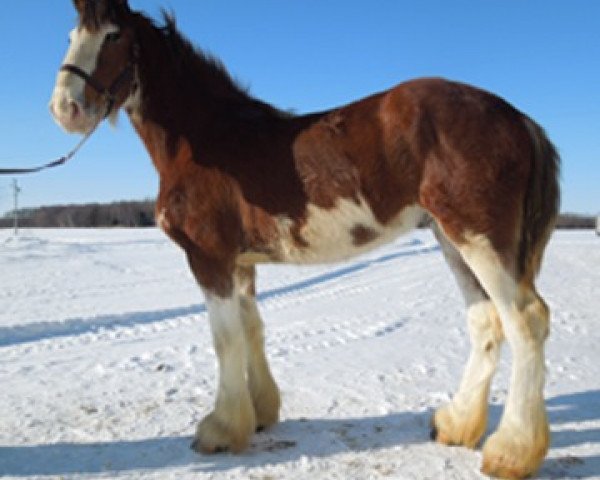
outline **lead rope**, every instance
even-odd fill
[[[133,46],[133,60],[130,60],[124,70],[122,71],[108,88],[104,88],[91,78],[91,76],[78,67],[71,65],[63,65],[60,70],[68,71],[79,76],[89,85],[102,95],[106,103],[106,111],[104,115],[98,119],[94,125],[77,144],[74,148],[65,155],[53,161],[36,167],[26,168],[0,168],[0,175],[29,174],[56,167],[64,164],[75,156],[75,155],[91,136],[105,118],[109,116],[114,106],[115,100],[115,96],[121,84],[126,80],[128,76],[134,74],[135,64],[139,56],[139,46],[136,42]]]
[[[74,156],[95,131],[103,120],[102,118],[97,121],[93,127],[78,143],[74,148],[65,155],[55,160],[36,167],[26,168],[0,168],[0,175],[6,175],[25,174],[36,173],[43,170],[53,168],[64,164]]]

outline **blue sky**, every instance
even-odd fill
[[[495,92],[543,124],[563,157],[563,211],[597,213],[600,209],[600,5],[598,0],[377,0],[201,0],[129,0],[132,7],[158,17],[161,6],[176,12],[180,29],[199,46],[220,57],[235,77],[250,88],[252,94],[281,108],[304,112],[338,106],[414,77],[441,76],[471,83]],[[37,164],[65,154],[77,141],[77,137],[63,133],[49,115],[47,105],[57,71],[67,47],[67,35],[76,20],[71,0],[18,0],[0,14],[0,141],[0,167]],[[21,201],[24,206],[149,198],[156,196],[159,180],[146,153],[123,114],[116,130],[105,124],[68,166],[36,175],[18,177],[23,190]],[[0,213],[11,209],[10,178],[0,177]]]

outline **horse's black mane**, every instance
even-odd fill
[[[171,60],[169,75],[177,80],[180,85],[189,85],[189,81],[194,82],[194,89],[198,95],[201,90],[221,102],[226,101],[243,117],[254,118],[263,117],[264,115],[285,118],[293,116],[290,112],[285,112],[251,96],[247,88],[241,85],[233,78],[220,60],[214,56],[192,44],[178,29],[174,14],[162,10],[162,25],[140,13],[135,14],[143,22],[148,22],[154,32],[160,36],[166,46],[167,53]]]
[[[178,30],[175,15],[162,9],[162,21],[156,21],[139,12],[132,11],[126,2],[115,0],[73,0],[79,12],[79,25],[93,31],[98,30],[106,21],[119,26],[133,25],[138,37],[137,41],[141,52],[149,63],[145,68],[140,64],[140,75],[150,82],[145,86],[157,92],[169,88],[177,90],[182,98],[200,98],[205,109],[212,101],[219,102],[220,110],[235,116],[249,120],[272,118],[287,118],[293,116],[251,96],[246,88],[234,80],[220,60],[203,50],[196,47]],[[168,62],[158,65],[153,60],[160,61]]]
[[[169,125],[167,144],[173,152],[180,136],[191,137],[197,134],[187,131],[191,128],[199,128],[200,117],[193,119],[194,111],[202,111],[204,120],[210,118],[209,125],[202,128],[215,128],[226,133],[222,126],[237,125],[238,136],[252,135],[251,131],[264,129],[265,122],[270,123],[293,117],[290,113],[282,111],[252,96],[232,78],[220,60],[196,47],[178,31],[174,15],[163,11],[161,24],[140,13],[133,13],[131,18],[138,36],[140,55],[144,59],[138,66],[145,99],[143,106],[144,115],[159,125]]]
[[[154,38],[138,38],[142,50],[145,43],[149,43],[153,40],[163,40],[162,44],[166,47],[164,52],[171,61],[169,67],[169,74],[180,86],[187,85],[192,81],[209,94],[222,99],[227,99],[232,102],[245,104],[256,114],[264,113],[288,117],[289,113],[283,112],[265,103],[250,96],[248,89],[234,80],[220,60],[203,50],[196,47],[178,31],[175,15],[162,9],[162,24],[161,24],[139,12],[132,11],[126,1],[112,0],[73,0],[79,13],[79,25],[93,31],[98,30],[104,22],[109,22],[119,26],[124,26],[133,20],[140,27],[145,26],[150,28],[138,28],[139,31],[151,31]],[[242,108],[247,112],[249,108]]]
[[[163,10],[162,14],[164,25],[160,26],[153,22],[155,27],[162,35],[166,41],[176,69],[175,75],[190,75],[212,85],[218,85],[220,90],[229,95],[250,98],[248,90],[233,79],[223,64],[219,59],[195,46],[179,32],[174,15]]]

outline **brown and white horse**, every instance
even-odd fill
[[[476,447],[486,428],[488,392],[504,338],[512,349],[512,375],[504,413],[497,430],[483,446],[483,472],[518,479],[538,469],[549,447],[549,430],[544,403],[544,342],[549,332],[549,311],[533,284],[559,208],[558,155],[540,126],[497,96],[467,85],[435,78],[414,80],[331,111],[299,116],[288,114],[250,96],[233,81],[219,62],[194,48],[178,32],[170,17],[160,27],[141,13],[132,11],[125,0],[74,0],[80,21],[71,34],[71,43],[53,93],[51,110],[58,123],[69,132],[86,133],[105,117],[113,117],[123,107],[143,141],[161,178],[156,217],[163,230],[185,250],[190,267],[205,295],[220,370],[219,387],[214,409],[198,426],[193,448],[207,453],[227,449],[238,452],[246,448],[254,430],[277,423],[281,399],[264,354],[263,328],[255,300],[255,265],[264,262],[307,263],[337,261],[374,247],[416,226],[424,218],[430,217],[446,258],[462,290],[466,304],[472,350],[457,393],[432,419],[434,438],[441,443]]]

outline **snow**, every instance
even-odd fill
[[[259,267],[260,306],[266,325],[267,351],[284,399],[280,425],[254,436],[250,450],[241,455],[200,456],[188,449],[197,423],[212,407],[216,384],[216,366],[202,297],[187,267],[183,253],[157,230],[27,230],[15,239],[8,230],[0,233],[0,478],[231,479],[484,479],[479,470],[481,451],[437,445],[428,440],[431,411],[451,398],[469,351],[462,300],[432,234],[427,231],[416,231],[349,263],[314,267],[270,266]],[[556,232],[550,244],[538,286],[553,311],[552,332],[547,345],[547,402],[553,438],[550,453],[537,477],[542,478],[600,478],[600,240],[592,231]],[[507,347],[492,389],[490,431],[498,421],[506,391],[510,356]]]

